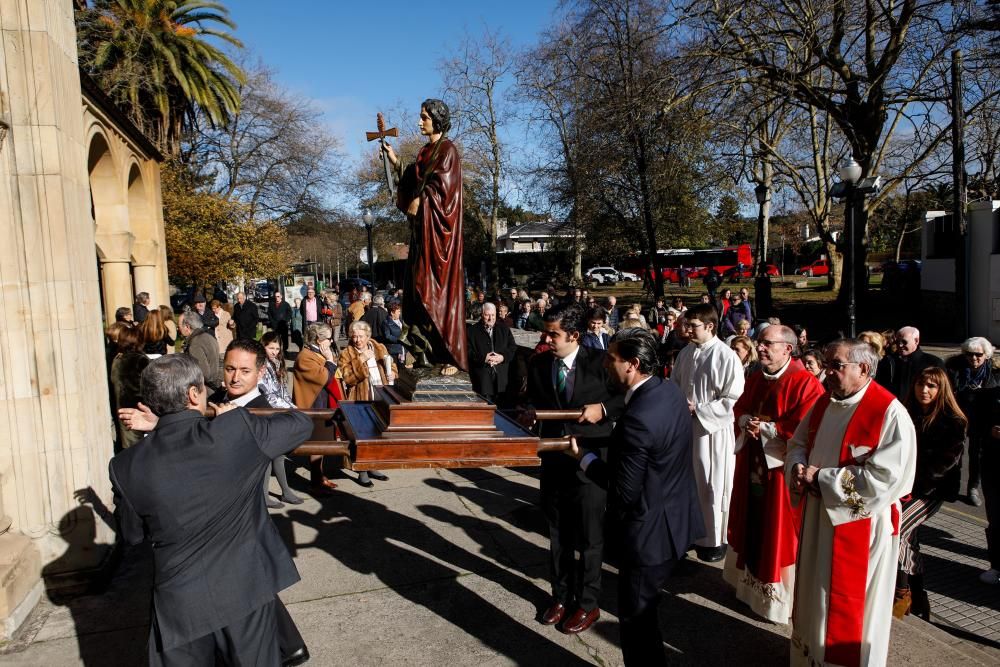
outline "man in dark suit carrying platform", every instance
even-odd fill
[[[652,332],[633,328],[619,331],[613,338],[604,362],[611,380],[625,391],[625,411],[618,419],[608,442],[611,459],[606,463],[592,451],[579,448],[595,444],[573,438],[571,454],[579,459],[579,467],[586,476],[608,491],[608,510],[614,529],[609,535],[609,550],[620,552],[618,599],[622,649],[625,665],[666,665],[658,619],[660,589],[693,540],[701,536],[704,527],[691,466],[691,422],[685,396],[674,383],[654,375],[660,367],[657,355],[658,342]]]
[[[603,522],[606,493],[583,473],[571,459],[559,453],[543,453],[540,479],[541,505],[549,526],[550,540],[550,580],[552,588],[552,605],[542,614],[541,623],[552,625],[562,622],[561,631],[572,634],[587,630],[600,617],[598,605],[603,554]],[[583,307],[568,301],[544,313],[544,340],[552,349],[533,357],[528,370],[528,397],[531,409],[579,409],[581,417],[575,422],[541,422],[541,437],[560,437],[569,433],[596,439],[610,435],[613,421],[624,407],[624,396],[613,389],[603,365],[604,352],[579,346],[585,323]],[[526,425],[534,422],[530,408],[523,421]],[[606,457],[606,449],[593,449],[600,458]],[[579,562],[574,553],[578,548],[581,554]]]
[[[186,355],[166,355],[150,363],[141,375],[141,393],[148,408],[118,412],[124,422],[137,430],[153,430],[147,438],[111,459],[110,469],[120,536],[131,545],[147,539],[153,544],[155,575],[149,657],[152,666],[233,664],[298,665],[309,659],[305,645],[280,647],[296,628],[276,593],[299,580],[293,561],[266,511],[259,483],[270,461],[303,443],[312,434],[312,419],[296,411],[265,417],[254,416],[234,404],[214,406],[218,415],[210,421],[204,415],[208,396],[199,366]]]

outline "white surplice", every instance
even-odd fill
[[[871,518],[869,558],[862,630],[861,665],[884,665],[887,659],[899,546],[898,535],[893,536],[892,507],[911,490],[915,474],[916,456],[915,429],[907,412],[898,400],[893,400],[886,413],[877,448],[859,465],[839,467],[841,447],[849,421],[870,385],[844,400],[832,399],[820,423],[812,452],[806,452],[811,409],[788,444],[786,459],[786,477],[790,482],[792,468],[798,463],[822,468],[817,476],[822,498],[808,497],[800,535],[800,547],[797,563],[795,600],[790,663],[794,665],[828,664],[824,659],[828,613],[834,526],[858,520],[858,503]]]
[[[671,377],[696,406],[692,425],[693,437],[693,466],[700,504],[705,523],[705,536],[695,542],[698,546],[713,547],[726,543],[728,515],[735,464],[734,406],[744,390],[744,377],[742,364],[736,353],[714,336],[701,346],[692,342],[678,353]]]

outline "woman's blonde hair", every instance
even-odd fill
[[[886,341],[882,334],[876,331],[869,330],[867,331],[863,331],[858,335],[858,339],[868,343],[875,351],[880,359],[885,356]]]
[[[744,362],[744,366],[755,363],[759,360],[754,342],[747,336],[739,335],[734,337],[730,343],[730,348],[735,349],[737,345],[743,346],[748,352],[747,360]]]

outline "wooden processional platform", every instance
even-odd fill
[[[395,386],[377,388],[376,401],[342,401],[338,410],[306,410],[315,422],[313,437],[293,452],[302,455],[317,454],[344,457],[344,467],[359,471],[387,469],[540,466],[539,454],[546,451],[558,451],[568,448],[568,440],[544,440],[534,435],[473,391],[466,375],[418,377],[403,370]],[[548,411],[538,414],[539,419],[576,419],[581,411]]]

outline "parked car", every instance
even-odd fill
[[[628,272],[619,272],[619,282],[640,282],[641,278],[637,274]]]
[[[615,285],[619,280],[619,272],[614,267],[592,267],[586,271],[584,277],[587,282],[602,285]]]
[[[795,274],[809,277],[829,275],[830,267],[829,260],[823,259],[814,261],[810,264],[802,266],[795,270]]]

